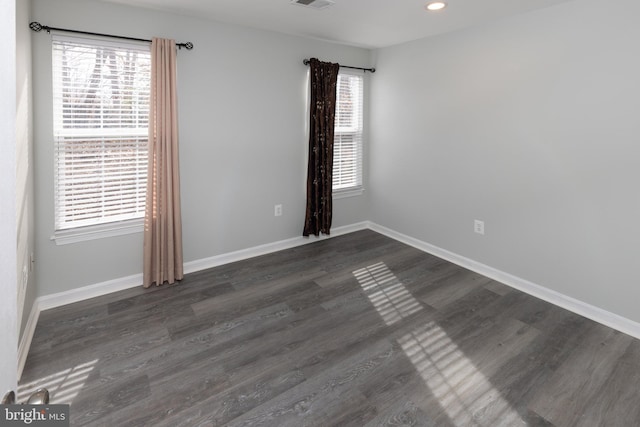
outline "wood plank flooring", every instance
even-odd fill
[[[446,426],[640,426],[640,341],[371,231],[362,231],[188,275],[180,285],[128,290],[42,312],[21,380],[20,401],[34,389],[43,386],[50,390],[53,403],[71,403],[71,426]]]

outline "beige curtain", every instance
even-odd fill
[[[158,286],[166,282],[171,284],[183,278],[183,263],[178,144],[177,94],[176,85],[176,46],[174,40],[153,38],[151,48],[151,89],[149,127],[149,159],[145,214],[143,286],[148,287],[155,283]]]

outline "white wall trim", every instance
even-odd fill
[[[49,309],[92,298],[135,287],[142,285],[142,273],[111,280],[58,293],[38,297],[34,302],[19,346],[18,357],[18,378],[20,378],[24,366],[40,312]],[[323,235],[319,237],[296,237],[215,256],[185,263],[184,268],[185,273],[191,273],[233,262],[239,261],[274,252],[299,246],[365,229],[369,226],[368,221],[334,228],[329,236]]]
[[[332,199],[334,200],[363,195],[365,191],[364,187],[361,185],[359,186],[353,187],[341,190],[337,190],[333,191],[332,195]]]
[[[296,237],[210,257],[185,263],[183,271],[187,274],[222,265],[274,252],[299,246],[369,228],[369,222],[361,222],[354,224],[333,228],[330,236],[321,235],[320,237]],[[143,278],[141,273],[129,276],[115,279],[49,295],[38,297],[36,301],[41,311],[80,301],[143,285],[142,284]]]
[[[100,296],[142,285],[142,274],[137,274],[82,287],[58,293],[42,296],[37,298],[37,302],[41,311]]]
[[[35,331],[40,312],[39,303],[37,299],[33,304],[18,347],[18,357],[17,378],[20,380],[26,361],[28,353]]]
[[[111,223],[81,227],[65,230],[55,231],[50,239],[55,241],[56,245],[61,245],[70,244],[97,239],[144,232],[144,218],[135,219],[122,221]]]
[[[468,258],[414,238],[377,224],[369,222],[368,227],[372,230],[458,265],[500,282],[511,287],[570,311],[634,337],[640,339],[640,323],[631,320],[550,289]]]
[[[497,269],[369,221],[333,228],[331,236],[296,237],[185,263],[185,273],[191,273],[242,260],[299,246],[365,229],[369,229],[500,282],[504,284],[634,337],[640,339],[640,323],[631,320]],[[142,274],[137,274],[54,294],[38,297],[33,304],[19,347],[18,358],[18,379],[22,372],[38,319],[41,311],[142,285]]]
[[[184,273],[190,273],[258,256],[303,245],[365,229],[370,225],[367,221],[354,224],[333,228],[330,236],[322,235],[319,237],[314,236],[306,237],[296,237],[253,247],[211,257],[185,263],[184,268]]]

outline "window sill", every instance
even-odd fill
[[[334,191],[333,192],[332,196],[334,200],[339,199],[358,196],[362,195],[364,192],[364,188],[360,186],[359,187],[355,187],[351,188],[338,190]]]
[[[144,218],[137,219],[97,225],[81,227],[65,230],[58,230],[51,236],[51,240],[55,241],[56,245],[63,245],[104,238],[143,232],[144,228]]]

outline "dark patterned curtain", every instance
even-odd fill
[[[334,129],[336,90],[339,64],[322,62],[315,58],[311,58],[309,62],[310,68],[310,118],[309,141],[309,153],[307,183],[307,197],[304,230],[303,235],[308,237],[311,233],[317,236],[321,233],[329,235],[332,221],[332,180]]]

